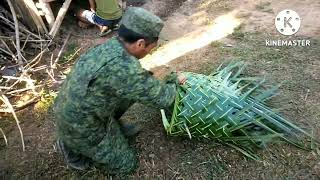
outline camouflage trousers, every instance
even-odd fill
[[[120,123],[119,120],[124,113],[133,103],[131,102],[125,102],[116,109],[114,116],[109,118],[108,122],[105,126],[105,131],[102,136],[101,135],[101,132],[95,136],[99,136],[103,139],[96,144],[90,142],[90,138],[82,138],[78,139],[71,136],[65,135],[59,137],[64,143],[67,149],[71,151],[75,155],[83,157],[88,161],[90,161],[90,164],[108,174],[126,174],[131,172],[136,169],[137,163],[137,159],[135,151],[129,144],[128,140],[125,134],[127,129],[127,124]],[[94,114],[91,118],[89,113],[85,119],[97,118]]]

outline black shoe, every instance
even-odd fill
[[[68,166],[74,169],[81,170],[85,170],[89,168],[89,159],[79,154],[77,154],[67,149],[64,144],[62,140],[58,139],[56,143],[56,146],[59,152],[62,154],[65,161]]]

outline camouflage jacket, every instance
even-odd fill
[[[123,101],[128,100],[154,105],[158,107],[169,107],[174,101],[176,90],[175,82],[163,82],[156,79],[147,71],[141,67],[140,62],[136,58],[129,54],[118,39],[115,37],[102,44],[90,49],[86,53],[81,56],[64,82],[56,99],[54,107],[57,121],[58,131],[61,136],[67,136],[74,138],[82,138],[99,134],[99,130],[103,134],[103,128],[107,120],[113,113],[118,104]]]

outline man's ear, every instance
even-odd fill
[[[146,47],[146,43],[144,39],[139,39],[137,42],[138,47],[145,48]]]

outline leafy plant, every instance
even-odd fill
[[[178,87],[173,111],[171,120],[168,121],[163,110],[162,111],[163,122],[165,129],[170,136],[189,136],[189,138],[208,138],[217,140],[238,150],[247,156],[258,161],[259,157],[256,154],[256,149],[265,147],[270,142],[275,142],[279,140],[285,141],[300,148],[307,149],[311,149],[311,147],[304,143],[304,136],[315,140],[310,134],[279,115],[267,106],[265,102],[275,95],[279,86],[274,86],[267,89],[261,85],[265,82],[265,78],[251,77],[242,77],[242,72],[247,64],[241,62],[233,62],[224,68],[220,68],[209,76],[187,72],[185,74],[188,80],[185,84]]]
[[[81,47],[79,48],[76,43],[70,43],[72,44],[68,45],[67,50],[65,54],[61,60],[60,59],[59,64],[65,64],[73,61],[78,58],[80,50],[81,50]]]

